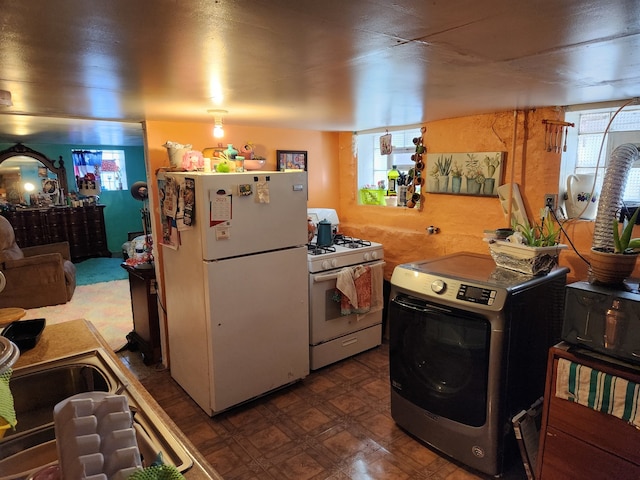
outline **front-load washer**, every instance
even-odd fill
[[[511,420],[514,414],[531,406],[544,392],[548,348],[560,341],[564,304],[564,291],[568,269],[560,267],[543,276],[531,276],[496,266],[490,256],[464,252],[437,258],[400,265],[392,273],[388,315],[390,354],[391,416],[399,426],[426,444],[471,467],[491,475],[501,475],[507,459],[515,458],[517,451]]]

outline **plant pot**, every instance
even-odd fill
[[[467,193],[470,194],[480,194],[482,184],[476,181],[476,178],[467,178]]]
[[[462,177],[458,177],[454,176],[451,180],[452,184],[452,192],[455,193],[460,193],[461,189]]]
[[[551,271],[558,263],[558,258],[561,250],[566,249],[567,245],[562,244],[545,247],[532,247],[525,245],[500,240],[496,240],[489,244],[490,252],[497,266],[513,270],[530,275],[545,275]]]
[[[630,254],[625,254],[606,252],[592,248],[590,259],[591,271],[595,279],[602,284],[613,285],[622,284],[624,280],[631,275],[635,267],[638,256],[638,253]]]
[[[439,188],[439,192],[447,192],[448,188],[449,180],[449,176],[447,175],[440,175],[438,178]]]
[[[486,178],[482,188],[483,192],[483,194],[488,195],[493,195],[493,193],[495,185],[495,179],[493,178]]]

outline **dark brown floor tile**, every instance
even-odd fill
[[[363,401],[355,395],[350,393],[346,393],[337,395],[328,401],[329,403],[337,408],[341,413],[348,414],[353,414],[356,412],[363,410],[366,406],[365,402]]]
[[[318,477],[326,474],[324,467],[319,463],[307,452],[304,451],[285,460],[272,469],[274,475],[277,474],[280,478],[284,478],[292,480],[312,480]]]
[[[120,352],[120,358],[222,476],[226,480],[483,480],[490,478],[473,472],[420,443],[397,426],[390,415],[390,389],[388,377],[388,344],[313,372],[306,378],[290,386],[210,418],[181,388],[170,376],[170,372],[156,366],[145,366],[138,352]],[[522,480],[526,478],[523,471],[521,476],[505,476],[505,480]]]

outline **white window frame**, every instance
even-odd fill
[[[407,173],[414,165],[411,156],[415,151],[415,146],[412,142],[413,138],[422,136],[420,124],[407,126],[356,132],[354,141],[358,162],[358,188],[378,188],[378,182],[383,181],[386,189],[388,187],[387,178],[388,171],[395,165],[399,171]],[[390,155],[380,155],[380,137],[388,133],[392,135],[392,150]]]
[[[115,161],[119,168],[119,172],[106,171],[100,170],[100,186],[102,191],[109,191],[128,190],[129,186],[127,181],[125,151],[123,150],[96,150],[98,149],[90,151],[102,152],[102,161],[109,160]],[[75,149],[71,151],[76,151],[81,149]]]
[[[559,187],[562,196],[566,198],[568,176],[572,174],[589,173],[595,173],[597,168],[596,185],[595,192],[601,192],[606,166],[611,154],[617,146],[626,143],[633,143],[640,147],[640,106],[628,106],[621,110],[611,123],[609,130],[604,137],[604,144],[596,167],[592,162],[586,162],[590,165],[581,165],[578,159],[579,155],[580,136],[585,135],[598,135],[597,141],[593,138],[597,146],[591,145],[591,153],[597,157],[600,150],[606,124],[620,107],[595,108],[582,110],[576,109],[565,113],[565,121],[573,123],[576,127],[569,127],[567,135],[567,151],[562,153]],[[636,162],[632,167],[623,197],[625,202],[632,204],[640,204],[640,162]],[[581,115],[607,114],[607,119],[602,128],[595,128],[581,131]],[[633,118],[632,122],[619,122],[624,116]],[[627,114],[622,116],[623,111]]]

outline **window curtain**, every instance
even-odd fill
[[[96,167],[101,167],[102,163],[102,151],[73,151],[72,156],[74,167],[74,173],[76,177],[83,178],[88,173],[96,173]],[[98,175],[100,170],[98,169]]]

